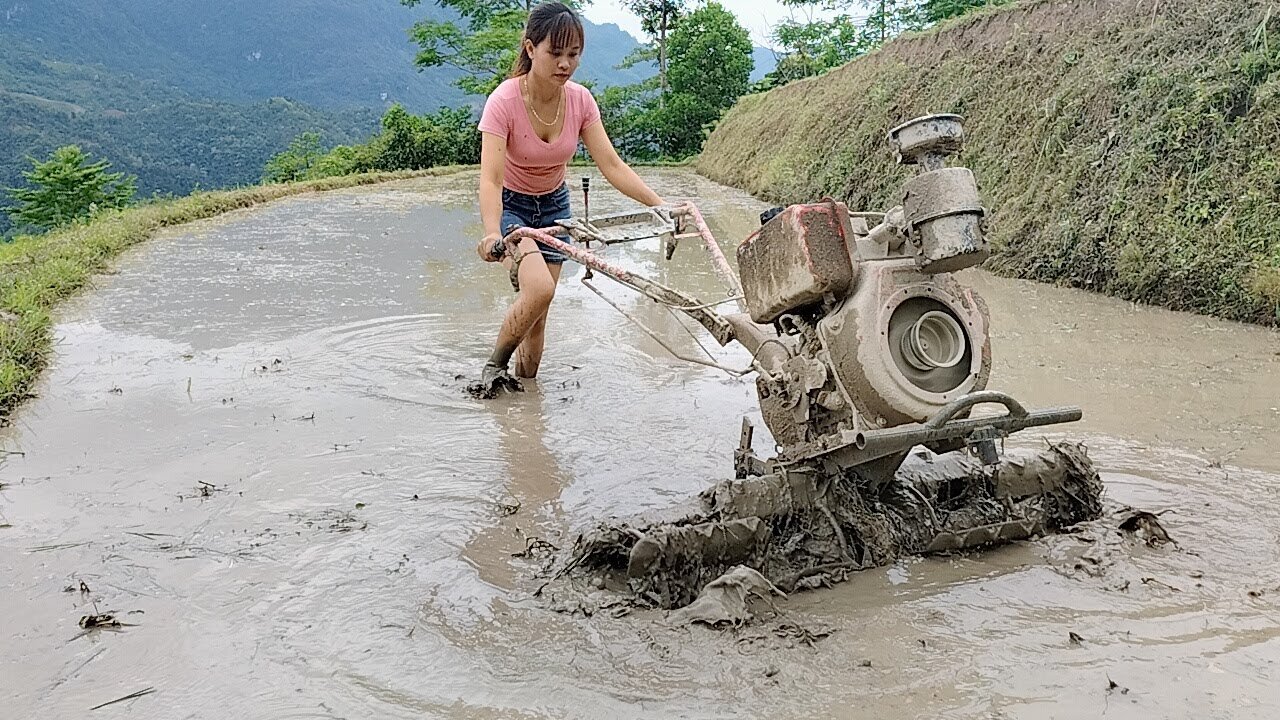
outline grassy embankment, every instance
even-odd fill
[[[1280,3],[1233,0],[1032,0],[966,17],[929,32],[900,39],[829,74],[742,99],[711,136],[696,167],[710,178],[780,202],[808,201],[831,194],[862,210],[896,205],[901,183],[913,170],[894,166],[885,142],[885,130],[908,118],[948,111],[965,115],[969,140],[961,161],[976,171],[989,209],[995,255],[988,266],[997,273],[1089,289],[1131,300],[1255,323],[1280,325]]]
[[[305,182],[259,186],[223,191],[203,192],[176,199],[155,202],[101,215],[93,220],[41,235],[19,237],[15,242],[0,245],[0,422],[6,421],[13,408],[27,396],[45,366],[51,343],[51,311],[55,304],[83,287],[94,273],[102,270],[123,250],[149,238],[158,230],[292,195],[350,187],[418,176],[451,173],[457,168],[436,168],[426,171],[378,173],[337,177]]]

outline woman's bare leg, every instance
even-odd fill
[[[535,322],[519,345],[515,355],[515,376],[521,378],[536,378],[544,348],[546,322],[550,303],[539,319]],[[562,264],[558,263],[545,264],[551,276],[553,288],[558,281],[562,268]]]
[[[520,290],[515,301],[508,311],[502,324],[494,351],[486,367],[486,375],[497,369],[506,370],[512,356],[533,327],[544,319],[554,295],[558,269],[554,277],[533,240],[524,238],[502,261],[509,271],[514,261],[513,255],[522,256],[518,271]]]

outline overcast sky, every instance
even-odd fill
[[[778,22],[794,15],[798,19],[806,19],[804,12],[785,7],[776,0],[719,0],[724,7],[737,15],[741,23],[751,33],[754,44],[771,48],[770,28]],[[638,19],[633,15],[620,7],[618,0],[593,0],[583,8],[583,14],[592,21],[598,23],[614,23],[643,40]]]

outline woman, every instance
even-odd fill
[[[565,257],[552,248],[524,238],[516,246],[504,248],[498,241],[517,227],[546,228],[558,219],[570,217],[569,192],[565,183],[566,167],[581,140],[606,179],[623,194],[647,206],[663,205],[663,200],[620,159],[604,129],[597,104],[588,89],[570,80],[579,64],[585,41],[582,21],[571,9],[558,2],[542,2],[530,12],[512,74],[489,96],[479,126],[482,136],[479,202],[485,235],[476,248],[486,262],[502,262],[509,271],[515,264],[519,287],[518,297],[505,316],[494,351],[484,369],[482,384],[490,393],[502,386],[518,388],[518,384],[508,373],[509,360],[516,356],[515,376],[536,378],[543,350],[547,315]]]

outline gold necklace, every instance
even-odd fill
[[[526,74],[522,79],[526,104],[530,111],[537,120],[545,126],[550,127],[554,127],[560,120],[562,112],[562,97],[557,100],[557,111],[555,119],[550,122],[545,121],[537,112],[533,105],[531,93],[529,91],[528,83]]]

